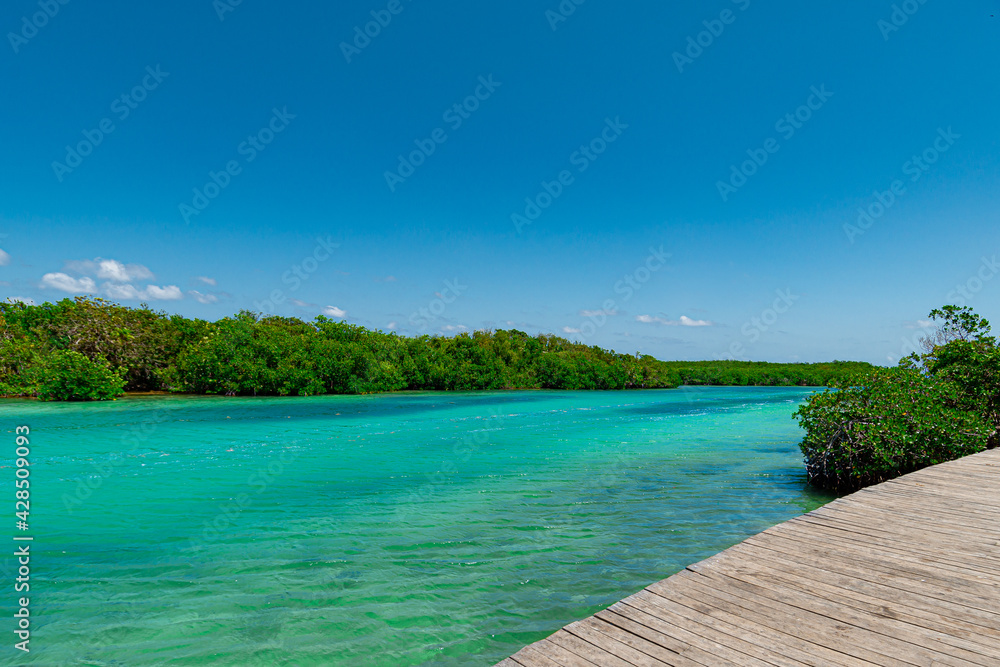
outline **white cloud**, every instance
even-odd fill
[[[295,298],[290,298],[289,302],[294,305],[303,308],[314,307],[318,304],[306,302]]]
[[[142,298],[140,292],[132,284],[123,284],[105,283],[102,287],[106,295],[112,299],[129,300],[138,300]]]
[[[126,264],[114,259],[105,259],[99,257],[93,260],[76,260],[66,262],[65,269],[70,272],[83,275],[79,279],[62,272],[44,274],[41,283],[42,288],[51,288],[73,293],[98,293],[97,285],[93,277],[105,281],[100,285],[102,295],[112,299],[153,301],[182,299],[185,295],[177,285],[160,286],[156,285],[136,286],[133,282],[154,279],[154,274],[150,269],[141,264]],[[199,300],[205,298],[218,300],[213,296],[192,292],[191,296]]]
[[[194,279],[208,285],[213,286],[217,286],[217,281],[212,278],[201,276],[199,276]]]
[[[441,326],[441,330],[447,332],[461,331],[465,331],[469,328],[464,325],[446,325],[442,327]]]
[[[652,324],[659,324],[667,326],[684,326],[697,327],[712,326],[712,322],[705,320],[695,320],[686,316],[682,315],[678,321],[669,320],[665,318],[648,315],[640,315],[635,318],[637,322]]]
[[[913,330],[914,329],[925,329],[930,328],[934,326],[933,322],[929,320],[918,320],[915,322],[904,322],[904,328]]]
[[[327,306],[322,309],[322,313],[327,316],[338,318],[345,318],[348,313],[344,310],[335,306]]]
[[[580,329],[564,326],[562,329],[563,332],[569,334],[577,334],[582,333]]]
[[[579,315],[583,317],[617,316],[619,312],[615,309],[607,310],[608,309],[594,310],[588,310],[584,309],[579,312]]]
[[[191,290],[187,292],[193,298],[200,303],[204,304],[208,304],[215,303],[219,300],[217,296],[213,294],[206,294],[199,292],[195,290]]]
[[[0,248],[0,266],[4,266],[9,265],[11,259],[10,255],[6,252]]]
[[[154,277],[153,273],[146,267],[138,264],[130,264],[126,265],[120,262],[110,259],[100,259],[96,260],[98,264],[97,277],[103,279],[118,282],[126,282],[138,280],[148,280]]]
[[[66,269],[73,272],[95,276],[100,279],[118,283],[125,283],[138,280],[147,280],[155,278],[153,272],[143,265],[135,264],[125,264],[113,259],[96,258],[95,260],[80,260],[66,262]]]
[[[397,323],[396,321],[392,321],[388,323],[387,328],[390,329],[395,329],[397,325]]]
[[[12,296],[7,298],[8,302],[15,303],[23,303],[27,305],[36,305],[34,300],[30,298],[26,297]]]
[[[130,284],[122,284],[107,282],[101,285],[105,293],[110,299],[151,301],[160,300],[178,300],[183,298],[183,294],[178,286],[167,286],[161,287],[154,285],[150,285],[141,290]]]
[[[87,277],[76,279],[64,273],[58,272],[45,274],[42,278],[41,283],[42,288],[51,288],[70,293],[96,292],[96,284],[91,278]]]
[[[173,285],[161,287],[154,285],[148,285],[144,291],[145,297],[151,300],[179,300],[183,298],[183,294],[179,287]]]

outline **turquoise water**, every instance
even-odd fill
[[[4,434],[0,492],[14,503],[13,427],[26,423],[31,429],[32,653],[9,664],[68,665],[490,665],[526,644],[772,525],[810,510],[831,499],[807,488],[797,443],[802,435],[790,415],[812,390],[781,388],[703,388],[636,392],[514,392],[297,398],[136,397],[103,404],[54,404],[0,400]],[[15,560],[6,557],[0,575],[13,583]],[[5,583],[5,617],[18,598]]]

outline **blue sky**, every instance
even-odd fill
[[[0,285],[5,296],[42,302],[87,293],[213,320],[246,308],[309,319],[323,313],[366,326],[408,334],[516,327],[666,359],[865,360],[888,364],[906,351],[929,310],[948,302],[972,306],[990,320],[1000,319],[1000,125],[997,121],[1000,0],[816,3],[729,0],[689,3],[571,1],[439,4],[410,0],[315,4],[183,0],[165,5],[12,0],[0,14],[5,102],[0,108]]]

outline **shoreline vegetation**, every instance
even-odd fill
[[[84,297],[34,306],[17,303],[0,304],[0,395],[51,401],[107,401],[120,396],[303,396],[377,393],[410,390],[521,390],[544,389],[593,390],[674,388],[683,385],[750,386],[796,386],[818,388],[794,414],[805,434],[799,445],[810,485],[842,495],[924,468],[1000,446],[1000,348],[988,322],[968,308],[947,305],[928,314],[939,327],[925,338],[921,349],[890,369],[856,361],[807,364],[726,361],[670,362],[647,356],[622,354],[544,334],[532,336],[516,330],[480,331],[453,336],[406,337],[318,317],[313,322],[247,312],[211,322]]]
[[[991,333],[990,323],[968,308],[950,305],[931,311],[930,320],[940,322],[938,329],[922,340],[923,353],[916,352],[901,360],[897,368],[878,368],[847,379],[838,379],[824,392],[813,395],[795,414],[806,434],[800,446],[805,457],[808,479],[816,486],[844,494],[924,468],[1000,446],[1000,346]]]
[[[647,355],[622,354],[544,334],[532,336],[517,330],[478,331],[451,336],[406,337],[319,317],[309,323],[297,318],[266,316],[247,311],[213,322],[167,314],[147,307],[131,308],[98,298],[79,297],[35,306],[18,303],[0,303],[0,396],[69,401],[107,400],[127,394],[156,392],[238,396],[307,396],[327,394],[364,394],[411,390],[499,390],[532,389],[596,390],[674,388],[683,385],[747,386],[826,386],[875,368],[864,362],[797,363],[791,364],[734,361],[664,362]]]
[[[36,306],[19,303],[0,303],[0,397],[64,401],[110,400],[128,394],[171,394],[241,396],[304,396],[422,391],[529,390],[610,390],[675,388],[679,386],[788,386],[823,387],[793,414],[806,433],[800,445],[810,484],[843,494],[920,469],[1000,445],[1000,350],[987,322],[967,307],[947,306],[929,313],[941,325],[923,341],[924,352],[911,354],[892,369],[861,362],[800,363],[788,364],[734,361],[661,361],[648,355],[623,354],[545,334],[532,336],[517,330],[479,331],[452,336],[400,336],[318,316],[312,322],[245,311],[213,322],[154,311],[146,306],[131,308],[98,298],[79,297]]]

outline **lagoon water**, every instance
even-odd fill
[[[435,393],[295,398],[142,397],[100,404],[56,404],[0,400],[6,445],[0,458],[0,492],[13,503],[14,426],[31,426],[32,652],[16,665],[350,665],[354,666],[491,665],[522,646],[768,527],[815,508],[832,498],[807,488],[797,443],[802,434],[790,415],[813,390],[799,388],[685,388],[668,391]],[[7,555],[0,564],[5,582],[14,582],[16,563]],[[9,587],[3,607],[11,610],[17,598]]]

